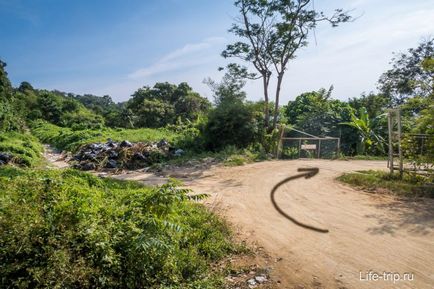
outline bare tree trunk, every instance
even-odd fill
[[[269,76],[267,75],[263,75],[263,81],[264,99],[264,107],[265,123],[265,127],[267,131],[269,127],[269,120],[270,116],[269,115],[269,98],[268,94]]]
[[[281,87],[282,82],[284,73],[282,72],[278,74],[276,90],[275,102],[275,106],[273,122],[273,128],[274,130],[277,126],[277,120],[279,113],[279,103]]]

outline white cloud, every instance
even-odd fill
[[[220,46],[227,39],[220,37],[213,37],[211,38],[207,38],[198,43],[187,44],[181,48],[173,51],[164,56],[157,62],[147,67],[139,69],[129,74],[127,78],[134,79],[145,79],[164,72],[168,72],[185,68],[193,67],[209,63],[213,59],[208,52],[215,46]]]
[[[401,0],[386,0],[382,1],[366,0],[348,0],[349,8],[356,8],[355,15],[364,14],[353,23],[348,23],[336,29],[327,27],[316,30],[317,46],[313,39],[308,47],[300,51],[298,58],[291,62],[282,87],[281,105],[303,92],[314,90],[334,84],[335,88],[333,96],[342,100],[357,96],[364,91],[375,90],[376,83],[381,73],[388,69],[388,64],[394,51],[405,51],[411,47],[415,47],[424,36],[433,36],[434,7],[428,1],[418,0],[409,1]],[[201,81],[209,76],[218,80],[221,76],[216,67],[223,66],[227,61],[219,56],[226,42],[226,38],[214,37],[204,39],[196,43],[187,44],[164,55],[150,65],[138,64],[138,69],[130,68],[132,72],[121,77],[105,79],[100,77],[97,85],[92,78],[88,82],[81,80],[78,84],[70,85],[71,89],[64,90],[89,92],[100,95],[110,94],[118,101],[127,100],[136,89],[145,85],[152,85],[156,82],[167,81],[174,83],[186,81],[197,91],[203,95],[211,96],[210,90]],[[261,81],[251,81],[246,87],[248,98],[253,100],[262,98]],[[317,9],[326,9],[329,5],[340,7],[344,1],[331,0],[331,4],[327,1],[316,1]],[[137,59],[144,59],[139,55],[133,55]],[[270,88],[270,96],[275,93]],[[63,89],[62,85],[56,88]]]

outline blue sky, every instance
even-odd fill
[[[134,0],[116,1],[110,0],[76,1],[54,0],[0,0],[0,58],[8,64],[7,70],[14,85],[18,86],[21,81],[28,81],[38,88],[57,89],[74,93],[110,94],[116,102],[126,100],[138,88],[144,85],[153,85],[156,81],[187,82],[203,95],[211,98],[211,92],[202,82],[204,78],[211,77],[218,80],[222,75],[216,69],[228,62],[218,55],[233,38],[227,31],[237,13],[230,0]],[[352,13],[360,18],[356,21],[333,29],[326,25],[316,28],[316,41],[312,38],[309,46],[300,51],[296,60],[290,66],[283,83],[282,104],[294,98],[300,93],[334,85],[333,97],[344,100],[364,92],[375,91],[376,83],[381,73],[387,69],[393,51],[402,51],[416,46],[423,37],[434,36],[434,4],[432,0],[329,0],[315,1],[316,8],[328,11],[332,8],[354,9]],[[256,100],[261,98],[261,83],[252,81],[246,87],[249,99]]]

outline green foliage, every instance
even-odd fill
[[[86,110],[80,110],[70,113],[64,113],[62,117],[62,121],[61,122],[62,126],[71,128],[73,130],[96,129],[102,129],[104,126],[104,118],[100,115],[98,115]]]
[[[0,58],[0,131],[9,131],[20,130],[24,128],[24,123],[22,119],[21,120],[21,115],[16,108],[15,99],[10,81],[8,80],[6,69],[5,71],[6,64]]]
[[[174,141],[177,147],[188,150],[189,152],[196,153],[204,152],[206,144],[203,134],[206,124],[208,120],[205,115],[199,115],[197,119],[193,122],[188,120],[183,121],[179,118],[177,124],[167,126],[167,129],[171,130],[177,134]]]
[[[227,101],[222,103],[209,113],[208,120],[205,128],[204,135],[207,145],[210,149],[215,150],[221,149],[229,145],[233,145],[239,148],[243,148],[254,142],[257,137],[259,129],[257,120],[253,111],[240,101]]]
[[[300,130],[304,131],[313,135],[323,137],[328,136],[341,138],[341,150],[348,154],[355,153],[358,137],[357,132],[354,128],[338,125],[342,122],[350,122],[352,109],[347,103],[337,100],[331,99],[332,86],[329,90],[321,89],[318,91],[304,93],[296,97],[294,101],[290,101],[285,108],[284,112],[289,124]]]
[[[350,98],[348,103],[355,111],[359,111],[362,107],[366,109],[370,119],[373,119],[379,115],[385,112],[385,109],[392,106],[391,98],[382,94],[375,94],[371,93],[367,95],[363,93],[360,97],[354,98]]]
[[[9,98],[11,94],[12,87],[6,72],[5,68],[7,64],[0,59],[0,94],[1,98]]]
[[[89,94],[85,94],[83,95],[74,95],[73,98],[77,100],[90,110],[100,115],[104,116],[109,113],[113,111],[117,111],[120,107],[114,103],[112,99],[109,95],[105,95],[101,97]]]
[[[12,163],[22,166],[32,167],[37,165],[42,162],[42,153],[43,149],[42,146],[36,138],[32,136],[28,133],[10,132],[4,132],[0,134],[0,152],[5,153],[11,154],[13,156]]]
[[[158,99],[144,99],[140,106],[135,110],[136,113],[135,126],[142,127],[151,127],[156,128],[165,126],[167,124],[173,123],[175,116],[175,111],[173,106],[169,103],[164,102]]]
[[[164,139],[172,143],[178,136],[178,134],[167,129],[153,129],[149,128],[135,129],[115,129],[105,128],[98,130],[92,130],[88,129],[75,131],[68,128],[64,128],[42,121],[37,121],[32,124],[32,133],[43,142],[51,144],[59,149],[71,151],[75,151],[83,145],[98,142],[105,142],[109,138],[115,141],[119,141],[128,140],[132,142],[141,142],[158,141]]]
[[[228,45],[222,53],[222,57],[235,57],[253,65],[263,81],[263,87],[266,110],[265,115],[265,125],[268,130],[268,90],[271,76],[276,74],[277,82],[275,93],[275,107],[273,121],[273,128],[277,127],[281,87],[284,75],[291,60],[295,59],[297,51],[308,45],[308,36],[316,28],[319,23],[324,22],[328,23],[335,27],[342,23],[347,22],[351,19],[350,15],[341,9],[336,9],[332,15],[326,16],[324,12],[315,10],[310,4],[311,0],[281,0],[269,1],[247,0],[238,0],[234,3],[239,12],[239,20],[232,24],[230,31],[240,39]]]
[[[398,174],[394,174],[392,175],[386,172],[380,171],[363,171],[361,172],[344,174],[337,179],[340,181],[372,191],[378,191],[381,189],[385,189],[396,195],[411,197],[427,197],[434,198],[434,186],[427,185],[433,182],[434,180],[423,176],[417,176],[405,174],[402,180]]]
[[[62,113],[63,107],[63,101],[61,97],[53,93],[46,91],[42,91],[38,98],[37,107],[39,108],[41,117],[46,120],[55,124],[59,124],[61,120]]]
[[[408,98],[416,95],[419,96],[426,97],[434,93],[434,70],[432,65],[434,56],[434,38],[430,38],[421,42],[417,48],[411,48],[405,53],[398,53],[392,60],[392,68],[384,73],[380,78],[379,83],[379,87],[383,94],[390,96],[394,100],[395,104],[402,104]]]
[[[234,102],[239,101],[243,102],[246,98],[246,93],[242,90],[246,83],[243,75],[237,70],[237,66],[233,65],[228,65],[228,71],[224,75],[221,81],[217,82],[209,78],[205,79],[204,82],[212,90],[214,98],[214,102],[217,106],[224,102]]]
[[[376,149],[380,152],[384,153],[384,146],[385,142],[383,138],[375,133],[372,128],[371,121],[367,112],[365,108],[361,108],[359,111],[359,116],[356,116],[354,112],[351,112],[351,122],[342,122],[341,125],[346,125],[354,128],[358,130],[359,136],[359,140],[360,140],[358,148],[358,154],[366,154],[367,152],[374,153]]]
[[[281,154],[281,158],[284,159],[297,159],[299,156],[299,152],[297,148],[295,147],[284,147],[282,150]]]
[[[200,114],[207,111],[210,107],[208,100],[202,97],[197,93],[193,91],[191,87],[186,83],[182,83],[178,85],[179,86],[167,83],[156,83],[153,88],[147,87],[140,88],[134,93],[132,98],[127,102],[126,106],[134,115],[133,120],[134,126],[143,127],[162,127],[170,124],[174,124],[177,119],[188,120],[193,121]]]
[[[230,239],[230,233],[226,225],[201,205],[193,203],[189,199],[202,199],[204,195],[191,196],[190,191],[178,188],[174,182],[155,188],[144,187],[138,183],[96,178],[91,175],[72,170],[56,171],[22,170],[3,168],[0,172],[0,261],[1,288],[221,288],[219,283],[211,273],[209,264],[236,250]]]

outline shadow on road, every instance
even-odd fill
[[[426,235],[433,231],[434,231],[434,200],[428,199],[422,199],[417,201],[409,200],[397,200],[386,203],[373,205],[378,209],[385,212],[384,214],[378,214],[364,215],[368,218],[372,218],[377,220],[377,226],[367,229],[367,232],[376,235],[380,235],[387,234],[394,235],[397,231],[402,230],[419,235]]]

